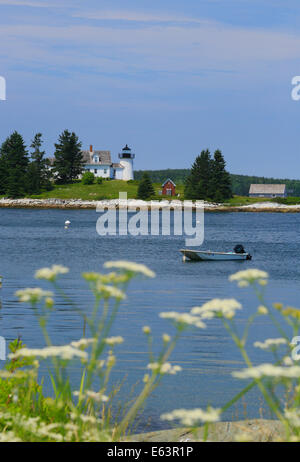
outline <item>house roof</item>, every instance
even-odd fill
[[[162,185],[162,187],[164,187],[166,183],[171,182],[174,186],[175,188],[176,186],[176,185],[169,177]]]
[[[111,152],[109,151],[95,151],[91,152],[87,150],[83,150],[82,153],[83,159],[85,164],[106,165],[110,165],[112,164],[111,157]],[[99,162],[94,162],[93,156],[96,155],[99,157]]]
[[[114,168],[120,168],[124,169],[125,167],[119,163],[113,163],[112,166]]]
[[[249,194],[284,194],[286,190],[286,185],[284,184],[251,184],[249,192]]]

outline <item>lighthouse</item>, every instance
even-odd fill
[[[126,144],[121,153],[119,153],[120,164],[121,164],[124,170],[123,171],[123,180],[125,181],[132,180],[134,179],[133,160],[135,158],[135,154],[133,154],[127,144]]]

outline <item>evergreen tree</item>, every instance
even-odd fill
[[[138,187],[137,198],[139,199],[146,200],[148,199],[155,194],[155,192],[149,176],[145,171]]]
[[[212,162],[209,150],[208,149],[201,152],[201,153],[196,159],[191,169],[191,172],[189,176],[186,181],[185,190],[185,198],[195,200],[193,199],[204,200],[210,198],[212,193],[212,186],[211,182],[212,176]]]
[[[28,163],[29,162],[25,145],[22,136],[15,131],[2,145],[0,155],[0,188],[3,193],[8,195],[9,197],[16,198],[24,196],[26,189],[26,183]]]
[[[59,137],[58,143],[55,144],[56,152],[55,150],[54,170],[57,174],[56,178],[57,182],[62,183],[69,183],[76,179],[82,172],[84,163],[82,155],[81,147],[82,145],[75,133],[65,130]]]
[[[52,189],[52,185],[50,180],[51,176],[51,172],[49,168],[50,167],[48,159],[44,158],[45,151],[41,151],[42,141],[42,134],[38,133],[35,136],[32,142],[31,147],[33,150],[31,157],[32,161],[29,163],[27,177],[27,191],[31,194],[39,194],[43,191]]]
[[[232,189],[230,175],[226,170],[226,164],[223,156],[220,150],[216,150],[214,154],[214,158],[212,162],[212,177],[211,181],[212,191],[212,199],[217,202],[221,202],[232,197]]]

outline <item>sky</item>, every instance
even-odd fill
[[[0,100],[0,143],[15,130],[21,132],[28,146],[37,131],[43,134],[47,156],[52,156],[58,136],[65,128],[76,132],[86,150],[91,143],[95,149],[111,150],[113,161],[117,161],[117,155],[127,142],[136,154],[135,169],[189,168],[202,149],[222,149],[230,173],[300,179],[300,101],[291,99],[292,77],[300,75],[300,0],[108,0],[0,0],[0,75],[6,79],[6,101]]]

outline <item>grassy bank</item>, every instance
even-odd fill
[[[127,182],[119,180],[105,181],[105,180],[100,184],[84,185],[79,181],[71,184],[61,185],[54,185],[53,189],[38,195],[26,196],[33,199],[56,199],[71,200],[73,199],[89,201],[94,200],[104,200],[119,199],[119,192],[126,192],[128,199],[137,199],[138,181],[131,181]],[[288,205],[295,205],[300,204],[300,197],[275,198],[271,199],[267,198],[252,198],[245,196],[235,196],[223,204],[231,207],[249,205],[260,202],[271,202]],[[152,198],[154,200],[170,200],[179,199],[184,200],[184,186],[179,184],[176,188],[176,192],[180,196],[173,197],[167,196],[163,196],[159,194],[162,188],[160,183],[153,183],[155,194]]]
[[[53,190],[45,192],[39,195],[30,196],[31,198],[42,199],[56,198],[59,199],[70,199],[93,200],[118,199],[120,192],[126,192],[129,199],[137,199],[138,181],[127,182],[119,180],[105,181],[105,180],[100,184],[84,185],[80,182],[64,185],[55,185]],[[171,199],[170,196],[163,196],[159,195],[159,191],[161,191],[161,184],[157,183],[153,184],[156,195],[152,199],[158,200],[163,198],[167,199]],[[179,194],[182,199],[184,186],[182,186],[176,189]]]

